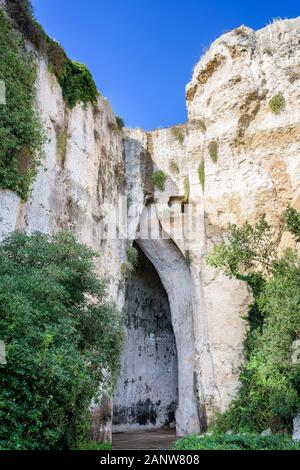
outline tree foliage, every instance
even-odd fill
[[[249,312],[250,329],[245,344],[246,361],[240,376],[241,386],[238,394],[228,411],[218,419],[217,429],[224,431],[231,429],[242,431],[260,431],[269,427],[274,431],[291,430],[293,417],[300,411],[300,364],[294,350],[296,342],[300,337],[300,259],[296,250],[287,249],[280,258],[276,253],[276,239],[270,226],[263,219],[253,227],[246,222],[242,227],[230,226],[227,241],[217,245],[208,257],[208,264],[223,269],[228,276],[247,281],[253,292],[255,301]],[[283,215],[284,227],[292,233],[298,242],[300,239],[300,214],[294,209],[288,208]]]
[[[97,400],[99,388],[109,372],[112,380],[118,369],[122,338],[122,319],[114,304],[108,300],[105,281],[96,277],[93,266],[94,252],[77,242],[72,235],[63,232],[51,237],[37,233],[31,236],[15,232],[0,245],[0,324],[1,340],[5,342],[7,354],[7,364],[0,367],[0,449],[66,449],[76,447],[77,442],[85,440],[89,416],[89,405],[92,399]]]
[[[285,435],[271,436],[263,436],[251,433],[235,434],[228,434],[214,433],[211,435],[201,435],[203,436],[192,435],[184,438],[176,442],[174,446],[174,450],[240,450],[238,451],[247,450],[300,450],[300,444],[291,440],[292,439]]]

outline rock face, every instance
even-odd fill
[[[124,310],[126,314],[126,324],[127,336],[122,360],[123,365],[114,399],[114,411],[113,422],[115,431],[121,431],[138,429],[142,426],[148,428],[161,427],[165,425],[175,425],[175,414],[178,404],[178,394],[177,349],[172,324],[169,302],[166,292],[155,269],[147,257],[139,249],[139,264],[134,274],[126,282],[125,300]]]
[[[73,230],[79,240],[100,252],[102,256],[96,267],[98,273],[109,276],[111,294],[117,301],[119,282],[119,266],[122,254],[122,241],[116,239],[103,241],[107,227],[103,227],[102,220],[109,222],[106,204],[117,204],[119,195],[122,189],[124,168],[123,159],[122,135],[117,128],[115,118],[107,101],[100,96],[96,106],[88,106],[86,110],[79,104],[72,111],[65,106],[60,87],[54,76],[48,72],[46,63],[41,59],[39,62],[37,87],[37,103],[47,138],[41,165],[28,200],[25,204],[12,191],[0,190],[1,205],[0,212],[0,237],[2,238],[14,229],[23,230],[29,233],[39,230],[45,233],[52,233],[62,229]],[[105,269],[109,259],[110,270]],[[123,301],[120,297],[121,306]]]
[[[123,134],[117,130],[114,116],[107,101],[101,97],[96,107],[88,106],[85,111],[80,105],[70,112],[64,104],[59,86],[53,76],[48,73],[46,64],[40,58],[37,98],[48,140],[45,146],[45,155],[28,201],[23,204],[14,193],[5,190],[0,193],[0,237],[14,230],[54,232],[61,228],[72,229],[81,241],[100,251],[102,255],[96,266],[98,274],[109,276],[111,295],[128,314],[127,337],[122,360],[122,369],[115,395],[115,430],[165,424],[167,408],[178,401],[176,423],[178,435],[206,429],[213,420],[216,412],[225,410],[237,391],[239,370],[243,357],[243,342],[247,324],[241,317],[245,317],[252,299],[244,283],[229,279],[206,265],[205,257],[214,244],[225,237],[229,223],[255,222],[264,214],[270,223],[276,225],[288,203],[300,211],[300,18],[292,20],[278,21],[257,32],[243,26],[222,36],[214,42],[195,68],[191,82],[186,89],[188,120],[187,125],[147,132],[139,129],[127,130]],[[120,265],[125,259],[125,238],[136,243],[148,259],[144,264],[152,263],[151,269],[161,278],[150,285],[138,270],[127,284],[120,278]],[[106,202],[116,207],[121,193],[128,197],[128,228],[123,240],[116,236],[103,240],[103,236],[113,224],[113,212]],[[151,183],[151,176],[158,168],[166,174],[165,190],[159,191]],[[278,115],[271,111],[269,100],[282,92],[286,105]],[[93,428],[96,438],[104,417],[109,430],[111,410],[106,415],[95,410]],[[279,250],[289,245],[290,241],[285,234],[278,233]],[[156,238],[148,239],[143,232],[149,226],[158,233]],[[158,385],[155,391],[146,388],[148,377]],[[163,341],[155,352],[151,340]],[[137,357],[134,347],[143,346],[142,355]],[[159,374],[165,365],[169,371],[163,378]],[[147,365],[147,361],[153,352],[156,362]],[[188,201],[189,205],[184,214],[183,206]],[[139,419],[143,411],[146,416],[144,420]],[[122,223],[117,229],[123,234]],[[161,412],[157,404],[161,400]]]
[[[293,436],[292,436],[294,441],[299,441],[300,439],[300,416],[299,414],[294,418],[293,423]]]

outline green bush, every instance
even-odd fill
[[[125,123],[124,121],[121,117],[117,116],[116,119],[117,125],[119,130],[121,130],[125,127]]]
[[[8,9],[8,13],[15,22],[18,28],[25,38],[33,43],[37,50],[47,56],[50,70],[55,74],[62,88],[63,95],[66,102],[72,107],[81,102],[85,104],[90,103],[95,103],[97,99],[98,93],[95,83],[91,74],[85,65],[69,60],[62,46],[48,36],[45,32],[40,24],[35,20],[31,3],[29,0],[7,0]]]
[[[218,142],[216,141],[211,141],[208,146],[209,153],[211,160],[215,163],[217,162],[218,158]]]
[[[126,261],[121,264],[120,271],[122,279],[127,279],[134,271],[134,267],[130,262]]]
[[[285,225],[285,228],[291,233],[292,233],[295,238],[297,242],[300,242],[300,219],[299,214],[294,208],[290,207],[288,207],[285,212],[283,217],[283,221]]]
[[[166,177],[165,173],[162,170],[158,170],[154,172],[151,178],[151,180],[155,187],[161,191],[164,191],[165,187]]]
[[[85,442],[80,442],[74,450],[86,450],[91,451],[108,450],[112,450],[112,446],[110,442],[99,443],[92,441],[83,441]]]
[[[95,253],[85,246],[79,244],[71,234],[63,232],[51,237],[37,233],[31,236],[21,233],[13,233],[0,246],[0,323],[1,339],[6,345],[7,365],[0,365],[0,449],[70,449],[86,439],[89,420],[89,405],[93,397],[97,401],[99,386],[107,381],[107,372],[111,372],[112,382],[119,367],[119,359],[122,343],[122,318],[114,305],[107,300],[106,283],[95,276],[93,260]]]
[[[271,227],[263,219],[253,227],[246,222],[242,227],[230,226],[227,241],[217,245],[207,259],[208,263],[217,268],[222,268],[228,276],[247,281],[252,290],[255,300],[254,305],[250,306],[249,317],[250,327],[245,344],[245,362],[240,375],[241,385],[237,396],[226,413],[218,417],[216,429],[223,432],[231,429],[237,432],[249,431],[258,432],[270,427],[273,432],[291,431],[293,418],[300,410],[300,365],[293,358],[294,341],[300,338],[300,260],[297,251],[289,249],[279,258],[277,254],[275,238]],[[300,237],[300,214],[290,207],[284,214],[285,227],[291,231],[298,241]]]
[[[76,104],[81,102],[85,104],[90,103],[96,103],[98,94],[97,89],[91,74],[86,66],[75,61],[67,60],[62,76],[58,78],[61,86],[64,98],[72,109]]]
[[[271,110],[274,114],[278,114],[282,112],[285,109],[286,103],[284,96],[283,97],[282,93],[279,93],[274,96],[273,96],[269,102],[269,105]]]
[[[205,186],[205,165],[204,161],[202,161],[199,166],[198,171],[198,175],[200,184],[202,188],[203,193],[204,192]]]
[[[178,165],[174,160],[170,160],[168,165],[169,169],[174,175],[178,175],[179,173],[179,169]]]
[[[0,65],[0,80],[5,81],[6,91],[6,105],[0,105],[0,187],[14,191],[23,199],[27,198],[30,186],[36,172],[43,141],[42,127],[35,108],[35,90],[36,68],[32,55],[26,49],[24,43],[18,33],[13,29],[10,20],[6,18],[2,10],[0,10],[0,48],[1,52]]]
[[[34,44],[38,51],[43,52],[46,50],[45,45],[46,34],[43,29],[35,20],[33,16],[33,10],[32,5],[30,0],[6,0],[7,10],[8,14],[15,22],[18,28],[25,38]]]
[[[174,446],[175,450],[300,450],[300,443],[293,442],[292,439],[285,435],[271,436],[262,436],[258,434],[254,434],[248,433],[236,435],[234,434],[228,434],[214,433],[211,435],[208,434],[199,436],[194,434],[177,441]]]

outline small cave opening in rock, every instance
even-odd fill
[[[124,309],[126,317],[126,328],[124,349],[121,360],[121,368],[113,400],[113,432],[118,432],[164,428],[169,429],[176,429],[175,414],[178,404],[178,364],[176,344],[172,323],[170,307],[167,293],[154,266],[135,242],[134,247],[138,250],[139,258],[138,266],[133,274],[126,280],[125,301]]]

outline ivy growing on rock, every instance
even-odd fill
[[[96,277],[94,270],[94,252],[77,242],[72,234],[62,232],[52,237],[37,233],[31,236],[21,233],[11,234],[0,246],[0,325],[1,339],[6,345],[7,365],[0,365],[0,449],[28,450],[33,449],[67,449],[76,448],[80,442],[87,441],[87,430],[89,423],[89,404],[93,398],[97,402],[99,387],[106,382],[109,371],[112,383],[119,367],[119,358],[122,345],[122,317],[107,296],[105,281]]]
[[[6,105],[0,105],[0,187],[16,192],[22,199],[27,199],[30,185],[35,175],[43,142],[43,136],[42,127],[35,106],[35,90],[36,68],[32,55],[26,50],[23,39],[14,29],[11,22],[0,8],[0,48],[1,52],[0,67],[0,79],[5,83],[6,91]]]

